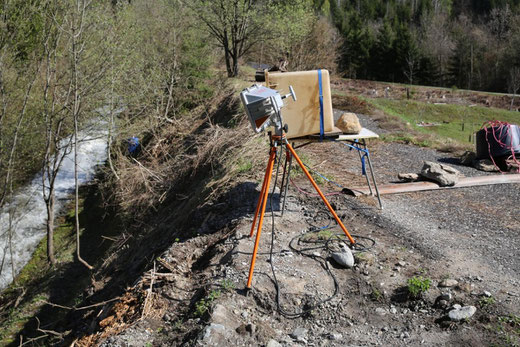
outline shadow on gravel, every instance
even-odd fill
[[[407,287],[405,286],[403,286],[396,289],[395,289],[391,296],[391,301],[398,303],[403,303],[409,300],[409,292]]]
[[[459,158],[449,157],[441,157],[443,158],[439,158],[438,161],[445,164],[452,165],[462,166],[462,165]]]

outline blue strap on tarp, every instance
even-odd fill
[[[320,114],[320,142],[323,141],[324,131],[324,118],[323,101],[323,97],[322,78],[322,74],[321,69],[317,69],[318,73],[319,90],[319,94]]]
[[[366,170],[365,161],[365,157],[368,155],[366,154],[365,154],[361,156],[362,171],[362,175],[366,176]]]

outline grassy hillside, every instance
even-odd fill
[[[498,120],[513,123],[518,123],[520,116],[517,112],[508,111],[495,108],[488,108],[480,106],[469,107],[469,106],[450,104],[435,104],[411,100],[396,100],[380,98],[364,98],[368,103],[389,115],[398,117],[404,121],[411,124],[414,129],[426,133],[430,133],[455,140],[461,143],[468,143],[472,134],[480,129],[485,122],[493,120]]]

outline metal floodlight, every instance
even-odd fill
[[[240,95],[251,124],[256,133],[263,131],[268,127],[272,125],[277,129],[277,132],[281,131],[282,127],[282,123],[280,111],[284,104],[282,100],[289,96],[292,96],[293,100],[296,101],[296,96],[292,87],[293,86],[289,86],[290,94],[282,95],[276,90],[255,84],[252,86],[243,90]]]

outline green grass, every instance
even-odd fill
[[[485,297],[487,298],[483,298],[478,301],[479,306],[483,309],[496,303],[496,300],[492,297]]]
[[[501,109],[477,106],[473,107],[451,104],[445,104],[439,105],[411,100],[398,100],[379,98],[363,98],[374,107],[384,112],[385,114],[399,118],[415,130],[423,133],[436,135],[445,138],[449,138],[460,143],[468,143],[471,134],[479,130],[484,122],[492,120],[498,120],[513,123],[518,123],[520,119],[518,112],[513,112]],[[433,123],[439,124],[435,126],[425,127],[416,126],[418,122]]]
[[[195,305],[195,309],[194,314],[195,317],[202,317],[211,307],[214,301],[220,297],[221,295],[221,291],[219,290],[212,290],[206,298],[203,298],[198,301]]]
[[[331,229],[326,229],[306,234],[303,236],[303,240],[308,241],[325,241],[331,239],[334,235],[335,231]]]

